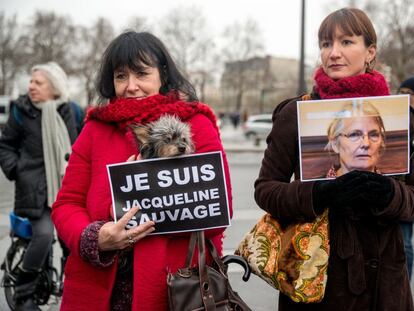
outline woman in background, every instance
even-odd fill
[[[40,310],[36,304],[33,295],[37,285],[38,273],[45,261],[53,240],[53,234],[54,228],[50,217],[52,204],[56,198],[67,163],[66,159],[71,152],[71,144],[75,141],[77,133],[69,104],[68,85],[66,74],[59,65],[53,62],[34,66],[31,71],[31,78],[27,95],[23,95],[11,103],[11,108],[9,118],[0,138],[0,165],[6,177],[10,180],[15,181],[15,202],[14,211],[16,215],[29,218],[32,228],[32,235],[17,277],[15,290],[16,310]]]

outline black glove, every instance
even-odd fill
[[[368,177],[364,173],[366,172],[360,171],[352,171],[348,173],[341,176],[336,179],[338,186],[338,191],[335,197],[335,203],[342,205],[352,205],[359,204],[366,187],[366,183],[368,182]]]
[[[367,175],[368,180],[366,184],[366,188],[362,195],[363,202],[368,206],[369,206],[374,213],[377,213],[382,211],[389,205],[393,198],[395,192],[394,185],[390,177],[385,176],[378,174],[370,172],[365,172],[366,177]]]
[[[352,171],[338,178],[337,177],[338,187],[338,192],[334,199],[334,203],[333,206],[339,210],[339,214],[354,219],[359,219],[372,214],[372,211],[381,211],[390,203],[394,195],[394,188],[390,178],[379,174],[365,171]]]
[[[325,209],[332,201],[337,191],[337,180],[328,180],[326,181],[315,181],[312,191],[313,205],[314,212],[318,215],[322,214]]]
[[[358,185],[366,181],[365,177],[363,181],[360,180],[361,178],[358,173],[351,172],[342,176],[332,180],[316,181],[313,188],[313,206],[316,214],[321,214],[325,208],[329,205],[336,204],[336,202],[343,202],[345,199],[345,204],[349,205],[348,201],[351,197],[353,199],[359,191],[357,190],[359,189]]]
[[[365,192],[366,185],[368,181],[368,177],[361,171],[352,171],[341,176],[336,179],[337,185],[337,191],[332,201],[331,208],[332,213],[340,217],[345,217],[356,220],[367,216],[370,212],[369,207],[364,206],[362,194]]]

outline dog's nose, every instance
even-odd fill
[[[180,153],[184,153],[186,151],[186,147],[182,146],[178,147],[178,149]]]

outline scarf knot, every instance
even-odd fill
[[[315,90],[320,96],[323,99],[349,98],[356,97],[383,96],[390,95],[390,91],[387,83],[384,77],[380,72],[376,71],[343,78],[338,80],[334,80],[327,75],[321,67],[316,72],[314,77],[315,83]]]

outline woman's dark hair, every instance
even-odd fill
[[[134,71],[139,72],[143,70],[143,66],[157,67],[160,74],[161,84],[160,93],[164,95],[173,90],[180,92],[186,100],[191,101],[197,100],[196,92],[192,85],[179,71],[172,58],[163,43],[155,36],[147,32],[142,32],[128,31],[121,34],[112,41],[104,52],[100,68],[98,73],[96,86],[100,99],[101,104],[116,96],[113,79],[115,70],[123,67],[127,67]]]
[[[336,28],[339,28],[344,34],[349,35],[363,36],[366,48],[377,44],[377,38],[375,30],[370,19],[362,10],[355,8],[343,8],[329,14],[321,23],[318,34],[319,46],[323,40],[332,40],[335,34]]]

